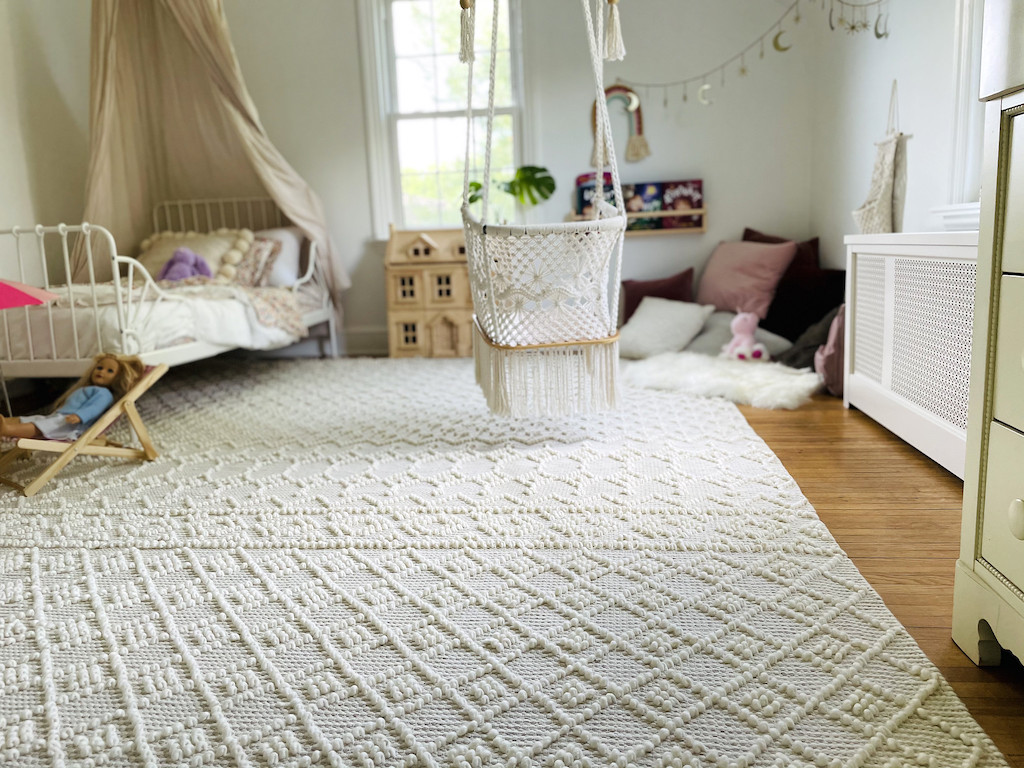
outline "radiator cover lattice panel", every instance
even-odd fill
[[[881,384],[883,380],[884,361],[885,309],[885,258],[860,255],[857,265],[855,289],[856,305],[854,315],[856,319],[853,329],[854,336],[852,365],[851,370]]]
[[[967,421],[974,299],[977,271],[976,264],[915,258],[911,259],[896,259],[894,263],[893,338],[890,380],[890,390],[956,427],[966,429]]]

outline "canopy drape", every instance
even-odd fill
[[[325,278],[335,296],[351,282],[331,243],[320,199],[271,143],[248,92],[232,44],[221,0],[93,0],[91,39],[90,148],[84,220],[105,225],[120,243],[135,245],[152,233],[152,207],[163,200],[258,196],[271,196],[285,215],[317,244]],[[84,252],[74,253],[74,279],[84,279],[88,268]],[[98,271],[110,264],[95,264]]]

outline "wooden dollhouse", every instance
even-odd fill
[[[472,299],[468,279],[464,234],[462,229],[425,230],[398,230],[392,227],[385,255],[389,357],[466,357],[472,355]]]

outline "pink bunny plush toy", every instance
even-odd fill
[[[760,321],[756,314],[749,312],[739,312],[729,325],[733,333],[733,338],[722,350],[721,356],[741,360],[756,360],[767,361],[770,357],[764,345],[755,341],[755,332]]]

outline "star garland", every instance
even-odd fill
[[[640,82],[617,77],[617,83],[644,93],[645,98],[661,89],[664,107],[670,104],[669,94],[677,89],[681,91],[681,102],[689,102],[691,94],[695,94],[699,102],[705,105],[713,103],[710,96],[713,81],[717,79],[721,87],[725,86],[727,74],[731,71],[741,77],[749,74],[748,59],[755,56],[759,59],[764,59],[768,47],[779,53],[784,53],[792,49],[792,44],[786,44],[782,37],[787,33],[786,25],[791,22],[794,26],[802,21],[801,4],[810,5],[815,0],[795,0],[766,31],[737,53],[714,67],[693,76],[666,82]],[[830,30],[843,29],[850,34],[873,30],[877,39],[889,37],[888,18],[888,0],[821,0],[821,10],[828,8],[828,18]],[[873,23],[871,17],[872,8],[874,12]]]

